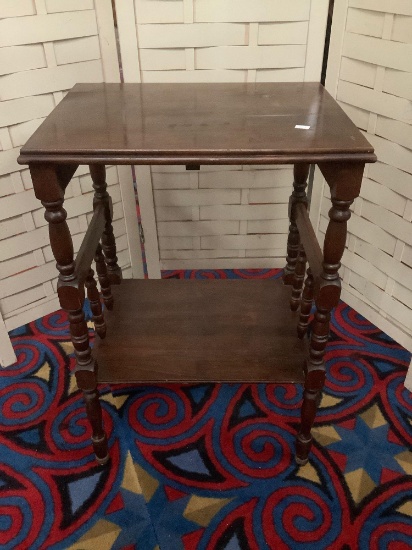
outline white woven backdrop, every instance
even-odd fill
[[[29,171],[16,163],[21,146],[72,86],[77,82],[120,81],[111,0],[0,0],[0,291],[0,361],[5,366],[16,360],[6,332],[59,308],[56,292],[56,269],[49,244],[48,231],[40,203],[34,196]],[[114,229],[117,240],[120,264],[124,268],[125,276],[138,275],[141,271],[138,254],[138,232],[133,203],[133,189],[130,169],[111,167],[108,171],[108,181],[114,204]],[[80,167],[68,188],[66,206],[76,253],[79,247],[92,212],[92,186],[87,167]],[[131,259],[129,251],[129,239],[133,242]]]
[[[412,97],[412,2],[401,0],[339,0],[335,3],[326,86],[375,148],[379,163],[367,165],[360,198],[354,203],[352,219],[348,222],[349,234],[348,247],[343,258],[343,299],[367,318],[412,352]],[[326,227],[329,202],[326,197],[322,202],[319,232],[323,238]],[[409,369],[406,385],[412,390],[412,369]]]

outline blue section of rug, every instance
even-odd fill
[[[327,355],[327,383],[314,428],[315,441],[309,464],[299,469],[293,459],[294,440],[299,418],[302,387],[290,384],[215,384],[101,387],[102,403],[111,456],[110,466],[96,466],[89,443],[90,435],[81,396],[68,372],[74,363],[66,315],[59,311],[11,332],[18,360],[15,366],[3,371],[0,380],[0,549],[148,549],[183,550],[307,549],[410,549],[412,525],[412,397],[403,384],[411,354],[342,302],[333,314],[331,337]],[[279,270],[216,270],[212,271],[168,271],[162,275],[167,278],[278,278]]]

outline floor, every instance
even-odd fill
[[[219,549],[232,550],[294,548],[340,549],[371,548],[410,549],[412,523],[412,395],[402,386],[411,354],[342,302],[333,315],[330,346],[327,355],[327,383],[314,430],[316,440],[309,464],[299,469],[293,459],[293,441],[298,422],[301,387],[289,384],[221,384],[101,387],[105,426],[109,435],[111,465],[101,468],[94,463],[89,443],[90,435],[79,390],[69,372],[74,363],[66,315],[61,310],[11,332],[19,362],[0,377],[0,547],[6,549],[163,549]],[[186,278],[279,278],[279,270],[166,271],[163,277]]]

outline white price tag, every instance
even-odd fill
[[[295,128],[298,129],[303,129],[307,130],[310,129],[310,126],[306,125],[295,125]]]

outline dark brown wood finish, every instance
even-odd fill
[[[100,242],[97,247],[94,259],[95,259],[96,269],[97,274],[105,306],[108,310],[112,310],[114,303],[113,297],[111,289],[111,283],[107,271],[107,267]]]
[[[303,203],[297,203],[295,208],[296,216],[296,224],[299,234],[300,241],[303,248],[310,267],[315,278],[319,278],[322,272],[323,254],[319,244],[308,214],[307,208],[307,204]]]
[[[56,171],[59,182],[64,191],[71,180],[78,167],[78,164],[60,164],[56,166]]]
[[[306,193],[307,180],[310,166],[309,164],[294,164],[294,174],[293,191],[289,201],[289,217],[290,223],[287,244],[287,253],[286,264],[283,275],[283,280],[285,284],[292,285],[294,280],[295,270],[300,247],[300,237],[296,222],[297,215],[296,208],[297,204],[302,204],[307,208],[308,201]]]
[[[94,252],[101,239],[106,225],[105,208],[103,204],[97,204],[94,209],[93,217],[88,227],[84,238],[76,258],[76,271],[77,279],[81,285],[89,274],[90,267],[94,258]]]
[[[183,156],[158,154],[153,156],[145,155],[113,155],[107,156],[100,154],[96,155],[88,154],[83,156],[58,154],[52,155],[45,154],[40,157],[30,154],[18,157],[17,162],[21,164],[33,164],[38,162],[58,165],[65,162],[71,163],[111,165],[181,165],[192,166],[194,162],[203,165],[251,165],[274,164],[281,165],[288,164],[311,163],[315,164],[329,162],[345,162],[349,164],[360,162],[376,162],[376,156],[372,153],[357,155],[353,154],[323,153],[315,154],[305,153],[269,155],[250,153],[244,155],[222,154],[201,155],[197,153]]]
[[[301,244],[300,247],[294,273],[292,287],[292,292],[290,300],[290,307],[292,311],[297,311],[300,305],[303,284],[305,279],[306,263],[307,259],[304,247]]]
[[[304,396],[296,452],[298,464],[307,462],[312,439],[311,432],[325,378],[324,354],[328,339],[330,314],[340,297],[339,267],[345,244],[350,205],[359,194],[365,162],[374,162],[376,158],[370,145],[328,93],[317,83],[268,84],[78,84],[64,99],[24,146],[19,163],[29,163],[36,196],[43,202],[50,231],[50,241],[59,272],[58,292],[61,306],[69,312],[70,330],[76,354],[76,377],[85,399],[95,453],[100,464],[109,459],[97,389],[97,357],[100,367],[99,380],[110,382],[304,381]],[[126,281],[116,291],[116,305],[114,309],[111,285],[121,282],[112,225],[112,207],[105,179],[105,164],[185,164],[188,169],[198,169],[200,164],[267,164],[294,164],[294,184],[289,206],[290,228],[284,281],[291,289],[273,281]],[[63,206],[65,189],[78,164],[90,164],[95,192],[94,201],[95,215],[76,260]],[[331,190],[332,207],[322,253],[307,213],[306,182],[310,163],[318,164]],[[85,284],[91,304],[96,331],[104,340],[97,339],[92,357],[83,310]],[[91,262],[93,255],[107,313],[104,320]],[[316,306],[308,355],[306,334],[313,298]],[[306,260],[310,265],[302,292]],[[297,125],[311,126],[306,131]]]
[[[94,323],[96,332],[100,338],[104,339],[106,335],[106,326],[103,314],[102,307],[100,299],[100,295],[98,291],[96,282],[94,276],[94,272],[91,268],[86,278],[85,285],[87,289],[87,296],[89,300],[92,313],[92,319]]]
[[[354,200],[359,194],[363,175],[364,165],[349,166],[345,164],[322,164],[320,168],[326,179],[331,191],[332,207],[329,212],[329,222],[325,237],[323,249],[323,270],[318,283],[315,281],[315,299],[316,309],[312,331],[301,415],[301,426],[297,438],[296,459],[299,464],[306,464],[312,441],[311,430],[325,380],[325,370],[324,355],[329,336],[329,326],[331,310],[338,304],[341,291],[341,284],[338,272],[346,241],[347,229],[347,223],[351,214],[349,209]]]
[[[40,199],[46,210],[45,218],[49,225],[49,231],[50,241],[57,268],[59,272],[58,289],[59,300],[61,305],[68,313],[71,337],[75,351],[76,359],[75,374],[78,386],[82,391],[86,406],[87,415],[92,428],[92,441],[97,461],[102,464],[106,463],[109,459],[106,436],[103,429],[101,409],[97,387],[97,366],[92,356],[89,342],[88,329],[83,312],[84,290],[79,284],[75,269],[73,245],[69,229],[66,221],[67,213],[63,207],[64,195],[55,167],[46,165],[36,165],[30,167],[36,197]]]
[[[373,149],[343,111],[319,83],[222,83],[218,84],[79,84],[74,87],[23,147],[19,162],[66,162],[116,164],[124,163],[208,164],[222,161],[246,164],[276,162],[283,163],[329,161],[330,155],[350,161],[374,161]],[[311,126],[308,130],[296,128],[297,124]]]
[[[300,309],[300,313],[299,322],[297,328],[298,337],[302,339],[306,335],[308,327],[311,310],[313,304],[314,292],[314,278],[310,266],[307,271],[307,275],[305,280],[304,287],[301,299]]]
[[[120,268],[117,263],[118,259],[116,253],[116,245],[112,226],[113,210],[111,198],[107,190],[106,175],[106,170],[105,166],[99,165],[90,165],[90,171],[93,182],[93,187],[95,191],[93,202],[94,208],[97,209],[100,205],[104,205],[105,215],[105,225],[102,237],[102,247],[104,254],[105,261],[107,265],[107,272],[111,284],[120,284],[122,277],[122,273]]]
[[[229,382],[252,381],[292,382],[303,381],[303,367],[307,352],[307,343],[296,338],[296,327],[298,316],[290,311],[288,306],[289,290],[278,281],[264,280],[249,281],[241,280],[125,280],[119,288],[115,288],[115,309],[106,314],[107,336],[105,340],[96,342],[95,355],[99,364],[99,380],[112,383],[131,382],[210,382],[225,381]]]

